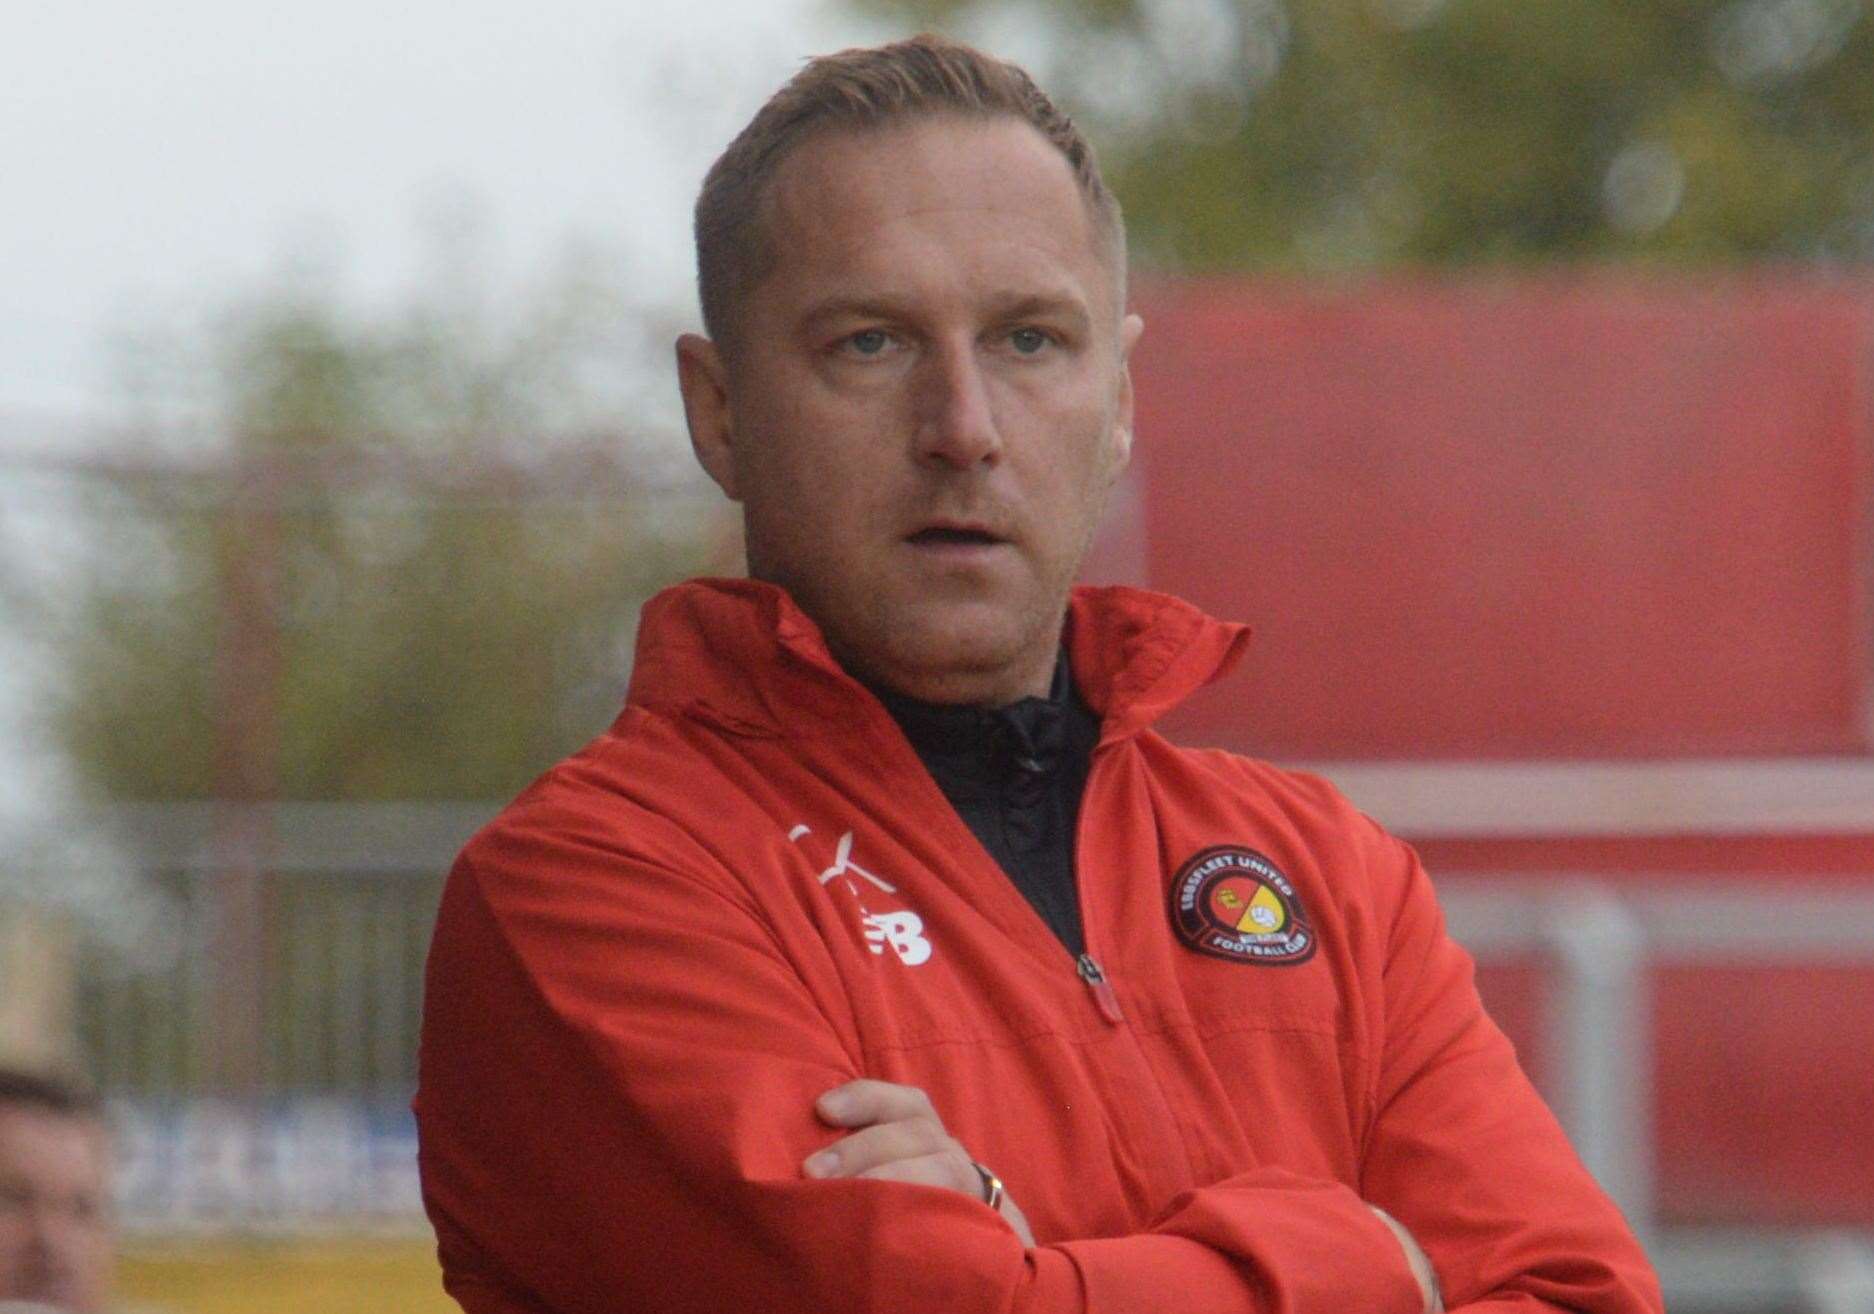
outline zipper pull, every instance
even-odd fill
[[[1083,952],[1077,959],[1077,973],[1091,991],[1100,1013],[1110,1024],[1119,1025],[1125,1021],[1115,991],[1098,963],[1087,953]]]

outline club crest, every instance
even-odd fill
[[[1291,883],[1267,857],[1243,846],[1217,846],[1201,851],[1183,864],[1170,887],[1170,915],[1179,937],[1191,950],[1236,962],[1282,965],[1302,963],[1314,955],[1318,941]]]

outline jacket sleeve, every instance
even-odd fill
[[[1577,1159],[1562,1130],[1519,1067],[1509,1041],[1486,1015],[1475,989],[1472,959],[1448,935],[1426,874],[1409,847],[1382,833],[1387,860],[1402,877],[1384,965],[1384,1040],[1372,1122],[1365,1145],[1362,1188],[1366,1196],[1399,1219],[1425,1249],[1440,1277],[1446,1304],[1451,1311],[1552,1310],[1589,1314],[1658,1314],[1663,1304],[1656,1277],[1628,1225]]]
[[[779,1313],[917,1309],[1045,1314],[1165,1308],[1188,1314],[1417,1314],[1422,1301],[1395,1239],[1347,1187],[1270,1172],[1180,1198],[1148,1233],[1025,1247],[1000,1216],[965,1194],[888,1181],[804,1179],[801,1160],[843,1134],[816,1121],[810,1104],[822,1091],[862,1074],[832,1001],[817,999],[756,910],[738,901],[729,885],[559,840],[473,846],[448,883],[428,966],[417,1109],[425,1203],[437,1230],[446,1287],[468,1314],[582,1314],[750,1309]]]

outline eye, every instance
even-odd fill
[[[845,345],[851,353],[864,357],[880,356],[890,344],[889,335],[882,329],[866,329],[848,336],[845,340]]]
[[[1031,327],[1023,327],[1015,330],[1010,334],[1009,343],[1019,355],[1036,355],[1050,344],[1051,339],[1047,333],[1040,329]]]

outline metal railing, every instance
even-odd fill
[[[1520,881],[1467,879],[1441,882],[1440,897],[1453,935],[1481,961],[1534,957],[1546,965],[1555,983],[1546,1036],[1557,1061],[1551,1101],[1584,1163],[1622,1210],[1654,1258],[1674,1314],[1750,1314],[1762,1310],[1798,1308],[1817,1314],[1874,1314],[1874,1238],[1845,1230],[1660,1228],[1653,1193],[1650,977],[1656,967],[1874,967],[1874,891],[1776,891],[1773,895],[1714,883],[1692,888],[1617,891],[1589,876]]]
[[[217,943],[216,882],[229,809],[206,805],[138,805],[111,809],[98,823],[121,846],[162,908],[155,940],[127,960],[120,946],[92,944],[80,966],[76,1022],[81,1048],[102,1088],[111,1096],[162,1100],[196,1093],[254,1100],[315,1093],[382,1102],[406,1101],[414,1084],[422,969],[442,881],[452,856],[493,807],[419,804],[287,804],[264,810],[267,853],[258,913],[260,945],[254,973],[235,987],[251,992],[259,1033],[255,1078],[247,1088],[229,1089],[216,1078],[226,1070],[217,1048],[228,1043],[213,996],[228,985],[213,969]]]

